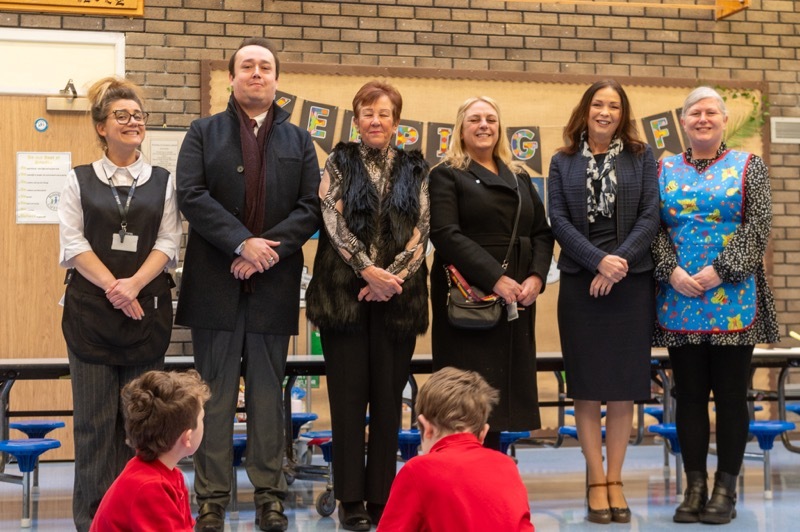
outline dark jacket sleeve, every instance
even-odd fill
[[[635,221],[630,231],[616,251],[617,255],[627,260],[629,265],[635,264],[650,253],[651,244],[656,236],[660,225],[659,214],[659,200],[657,164],[654,158],[651,147],[647,146],[645,151],[641,156],[641,175],[630,175],[625,178],[641,180],[641,192],[636,206],[630,206],[630,210],[636,210]],[[629,208],[628,204],[619,206],[619,208]],[[631,154],[630,157],[638,157]]]
[[[253,235],[237,217],[236,208],[238,207],[236,197],[240,195],[239,202],[243,202],[244,192],[241,180],[230,179],[228,191],[223,191],[225,196],[213,195],[206,171],[205,157],[208,150],[215,151],[212,147],[204,145],[215,140],[204,135],[207,130],[200,125],[208,122],[204,120],[197,120],[192,123],[182,144],[177,164],[177,196],[180,209],[190,224],[191,228],[218,249],[233,256],[235,250],[242,241]]]
[[[579,208],[586,212],[586,204],[585,197],[575,197],[564,186],[570,175],[570,170],[573,164],[583,164],[584,158],[579,154],[568,156],[558,153],[552,159],[547,184],[548,192],[550,221],[553,233],[561,248],[561,252],[566,254],[575,262],[590,272],[596,272],[598,264],[607,254],[592,244],[589,240],[575,225],[575,221]]]

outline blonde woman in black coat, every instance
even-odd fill
[[[430,181],[431,211],[431,240],[435,247],[434,263],[431,275],[432,345],[434,369],[452,366],[480,373],[492,386],[500,391],[500,402],[489,417],[490,431],[484,445],[499,449],[499,431],[533,430],[540,427],[536,373],[534,324],[536,299],[544,289],[553,249],[553,239],[542,203],[522,165],[513,162],[508,140],[504,133],[497,103],[489,97],[473,97],[464,102],[458,110],[452,142],[443,161],[432,170]],[[473,331],[454,328],[447,320],[448,289],[445,266],[453,264],[469,283],[488,293],[495,292],[507,302],[517,304],[519,319],[508,321],[505,311],[496,327],[486,331]],[[521,209],[516,240],[513,244],[507,270],[501,267],[509,245],[519,201],[517,191],[521,197]]]

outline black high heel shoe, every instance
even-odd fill
[[[631,520],[631,512],[627,504],[625,508],[613,507],[610,508],[611,516],[611,521],[618,523],[629,523]],[[609,481],[606,486],[618,486],[623,487],[623,483],[620,481]]]
[[[592,509],[589,503],[589,492],[592,488],[603,487],[607,487],[607,483],[596,483],[594,484],[588,484],[587,487],[586,499],[587,503],[587,520],[594,523],[601,524],[609,524],[612,519],[612,515],[610,507],[598,510]]]

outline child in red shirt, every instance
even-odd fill
[[[176,466],[179,460],[194,453],[201,442],[204,430],[203,418],[204,414],[203,405],[210,395],[209,389],[195,370],[183,373],[155,371],[147,372],[124,387],[122,393],[127,443],[136,449],[136,456],[131,459],[103,497],[92,523],[91,532],[129,531],[133,532],[192,531],[194,523],[190,508],[189,497],[182,472]]]
[[[420,426],[422,454],[411,459],[401,468],[394,481],[386,507],[378,526],[378,532],[402,531],[475,532],[492,530],[533,532],[527,492],[516,466],[510,457],[481,445],[490,426],[486,422],[492,407],[498,403],[498,394],[478,373],[447,367],[438,371],[420,388],[416,404]]]

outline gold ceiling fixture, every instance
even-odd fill
[[[630,7],[676,9],[699,10],[711,10],[715,11],[715,19],[719,20],[744,10],[750,7],[751,0],[714,0],[714,4],[704,4],[681,2],[682,1],[668,3],[661,1],[656,2],[615,0],[505,0],[516,2],[526,2],[543,4],[586,5],[610,7]]]

